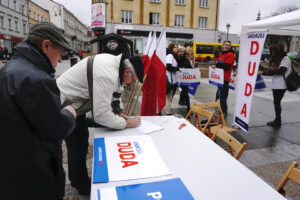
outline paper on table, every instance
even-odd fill
[[[158,126],[157,125],[147,121],[143,120],[141,120],[141,125],[138,127],[136,129],[142,132],[147,134],[150,133],[163,129],[162,127]]]

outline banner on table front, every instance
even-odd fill
[[[213,85],[220,86],[218,87],[223,87],[224,83],[224,70],[219,68],[212,69],[214,68],[210,67],[209,68],[209,83]]]
[[[241,36],[241,42],[239,60],[238,75],[236,87],[236,99],[235,110],[234,123],[241,127],[244,131],[248,132],[249,119],[250,115],[251,108],[251,104],[257,76],[257,72],[259,67],[261,55],[264,46],[265,38],[266,40],[267,31],[256,31],[258,32],[244,33]]]
[[[148,178],[162,176],[170,174],[170,172],[161,158],[159,153],[156,148],[150,136],[142,135],[144,136],[123,136],[117,137],[95,138],[94,141],[94,168],[93,183],[128,180],[133,179]]]
[[[105,188],[101,188],[97,185],[95,185],[95,191],[92,195],[92,199],[101,200],[121,200],[125,199],[132,200],[152,200],[150,199],[157,200],[172,200],[177,199],[192,200],[194,199],[187,189],[179,177],[178,178],[172,179],[162,181],[147,183],[114,187]]]
[[[199,68],[195,69],[191,69],[183,68],[182,71],[177,73],[177,83],[179,86],[179,87],[183,85],[188,86],[188,93],[192,95],[195,95],[197,88],[200,84],[201,76],[200,70]]]

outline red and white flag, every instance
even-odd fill
[[[152,32],[149,32],[149,34],[145,47],[143,52],[142,61],[145,67],[148,63],[149,63],[150,59],[148,55],[150,48],[151,43],[153,38],[152,36]]]
[[[155,51],[154,50],[149,63],[145,69],[147,76],[144,83],[143,88],[143,94],[141,114],[143,116],[151,116],[156,115],[162,110],[165,105],[166,99],[166,33],[165,29],[160,35],[157,45],[153,38],[151,46],[153,47],[154,43],[156,45]],[[147,55],[151,55],[152,50],[150,46],[149,54]],[[154,37],[156,41],[155,35],[154,36]]]

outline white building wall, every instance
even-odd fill
[[[32,0],[32,2],[33,2],[45,9],[49,11],[50,17],[50,21],[58,27],[62,29],[64,29],[63,11],[63,7],[64,8],[62,5],[55,2],[51,0]]]
[[[16,0],[16,4],[15,6],[14,1],[2,0],[1,0],[0,7],[0,14],[3,18],[3,24],[4,25],[0,24],[0,34],[4,36],[3,43],[10,53],[12,52],[12,46],[19,42],[13,41],[12,42],[11,37],[15,37],[20,38],[23,40],[27,38],[28,32],[28,22],[27,1],[25,0]],[[9,26],[9,18],[11,21],[11,29]],[[23,24],[25,24],[25,29],[23,28]],[[17,21],[17,25],[16,27],[16,23]]]

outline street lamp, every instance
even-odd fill
[[[227,41],[228,39],[229,30],[231,26],[229,23],[226,25],[227,31]]]

